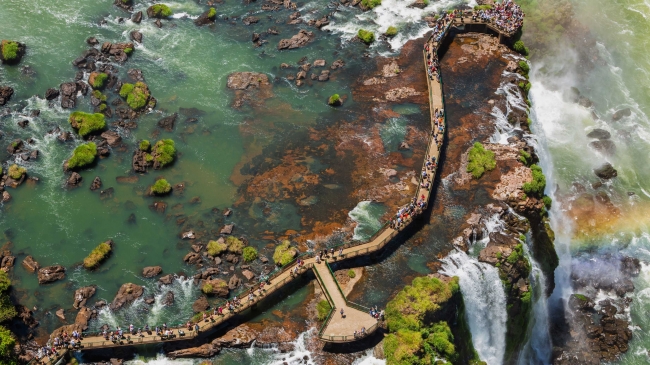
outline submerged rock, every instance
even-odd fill
[[[30,272],[33,273],[39,270],[40,268],[40,264],[34,260],[32,256],[28,255],[23,261],[22,264],[25,269]]]
[[[624,117],[630,116],[631,114],[631,109],[629,108],[625,108],[615,112],[612,117],[612,121],[618,121]]]
[[[599,140],[608,139],[611,137],[611,133],[603,129],[596,128],[587,134],[587,137],[592,138],[601,139]]]

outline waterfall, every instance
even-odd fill
[[[538,263],[533,258],[530,254],[528,246],[524,253],[531,264],[531,272],[529,277],[532,307],[531,317],[532,325],[529,325],[529,332],[527,335],[527,340],[521,352],[517,361],[518,365],[541,365],[550,364],[552,350],[552,346],[549,329],[548,302],[545,294],[546,282],[546,278]]]
[[[439,272],[451,276],[458,276],[460,280],[460,287],[465,303],[465,312],[471,333],[474,346],[481,359],[489,365],[498,365],[502,363],[505,351],[505,341],[507,314],[506,309],[506,298],[503,286],[499,276],[498,269],[488,264],[479,262],[474,258],[461,251],[456,251],[443,260],[443,269]]]

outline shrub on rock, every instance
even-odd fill
[[[136,111],[141,109],[146,106],[150,96],[150,92],[146,84],[142,82],[138,82],[134,84],[127,83],[123,84],[119,92],[120,96],[125,99],[130,108]]]
[[[531,169],[533,180],[529,182],[523,184],[522,189],[527,195],[531,196],[542,197],[543,195],[546,184],[546,180],[542,170],[537,164],[531,165]]]
[[[362,0],[361,3],[362,7],[363,7],[367,9],[372,9],[377,6],[381,5],[381,0]]]
[[[147,140],[141,140],[139,144],[139,149],[142,151],[147,152],[150,150],[151,146],[150,142]]]
[[[173,162],[176,154],[175,144],[173,140],[169,139],[164,139],[158,141],[153,147],[152,152],[152,156],[154,164],[154,168],[158,169],[167,166]]]
[[[83,264],[86,269],[91,269],[95,268],[111,254],[113,244],[112,240],[110,240],[99,244],[96,248],[92,250],[90,254],[83,260]]]
[[[248,246],[250,247],[247,247],[243,248],[243,258],[245,262],[249,262],[253,261],[257,258],[258,254],[257,250],[253,247]]]
[[[69,117],[69,121],[72,127],[77,130],[78,134],[83,137],[93,133],[98,132],[104,129],[106,124],[104,115],[100,113],[96,113],[92,114],[78,111],[72,113]]]
[[[357,37],[364,42],[364,43],[369,44],[373,43],[375,39],[374,33],[363,29],[359,29]]]
[[[26,172],[26,168],[16,165],[18,164],[14,164],[9,167],[9,168],[7,172],[10,178],[14,180],[20,180]]]
[[[525,56],[527,56],[529,53],[529,49],[525,46],[523,41],[519,40],[513,44],[513,49],[517,52]]]
[[[209,283],[207,283],[203,285],[201,289],[203,293],[208,295],[213,293],[213,288],[211,284]]]
[[[388,37],[392,37],[396,35],[398,31],[398,29],[397,28],[393,26],[388,26],[390,27],[386,30],[385,35]]]
[[[84,167],[90,164],[95,160],[97,153],[97,148],[95,143],[91,142],[77,146],[74,150],[72,156],[67,162],[67,168],[72,170]]]
[[[91,85],[93,89],[100,89],[104,87],[105,83],[109,76],[105,73],[97,73],[93,72],[89,77],[89,84]]]
[[[151,193],[155,195],[163,195],[167,194],[171,191],[172,187],[171,186],[167,181],[166,179],[162,178],[160,179],[159,179],[152,185],[151,189]]]
[[[147,9],[147,15],[151,18],[166,18],[172,15],[173,13],[172,11],[167,5],[163,4],[155,4]]]
[[[348,270],[347,274],[349,278],[355,278],[356,276],[356,274],[354,270],[350,269],[351,270]]]
[[[213,20],[216,18],[216,9],[213,7],[211,7],[208,12],[207,17],[208,19]]]
[[[210,242],[209,240],[207,247],[207,251],[209,255],[214,257],[219,255],[227,250],[228,246],[227,244],[222,242],[211,240]]]
[[[23,52],[23,46],[19,43],[15,41],[3,40],[0,44],[0,58],[4,63],[13,64],[19,62]]]
[[[277,246],[273,255],[273,259],[276,265],[283,266],[291,262],[297,254],[297,249],[290,247],[290,240],[284,240]]]
[[[331,106],[340,106],[342,103],[341,99],[339,95],[340,94],[333,94],[328,100],[328,104]]]
[[[241,240],[237,238],[232,236],[228,236],[226,239],[226,243],[228,247],[227,251],[233,253],[238,254],[242,254],[245,243]]]
[[[495,153],[491,151],[485,149],[481,143],[475,142],[473,147],[470,149],[468,159],[467,172],[470,172],[474,178],[478,179],[482,176],[485,171],[489,171],[493,170],[496,166]]]

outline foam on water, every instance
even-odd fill
[[[354,209],[349,212],[348,215],[357,225],[354,230],[353,240],[365,240],[369,238],[381,228],[381,223],[378,219],[384,214],[384,209],[383,205],[369,201],[361,201],[356,205]]]

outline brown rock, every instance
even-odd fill
[[[204,284],[210,284],[212,287],[212,294],[219,297],[226,298],[228,297],[229,291],[228,283],[226,283],[226,281],[222,279],[213,279],[211,280],[206,280],[205,279]]]
[[[6,104],[9,100],[10,99],[14,92],[13,88],[6,86],[0,86],[0,106],[2,106]]]
[[[241,279],[238,278],[237,275],[233,275],[230,279],[228,285],[229,289],[231,290],[235,290],[241,283]]]
[[[98,176],[96,176],[93,180],[92,184],[91,182],[90,190],[93,191],[101,188],[102,184],[101,178]]]
[[[249,270],[244,270],[243,269],[242,274],[248,281],[252,280],[255,276],[255,274]]]
[[[269,82],[268,76],[262,73],[250,72],[238,72],[229,75],[227,83],[227,87],[230,89],[239,90],[244,90],[252,88],[258,88],[264,85],[270,85]]]
[[[40,268],[40,264],[34,260],[32,256],[30,255],[23,260],[22,264],[25,268],[28,271],[32,273],[37,272]]]
[[[206,296],[201,296],[193,303],[192,308],[195,313],[198,313],[206,311],[209,307],[209,304]]]
[[[87,300],[95,294],[96,290],[96,286],[92,285],[92,286],[81,287],[75,291],[74,298],[73,306],[76,310],[82,307],[85,307]]]
[[[55,265],[51,266],[45,267],[38,270],[38,280],[39,284],[43,284],[53,282],[65,278],[65,268],[60,265]]]
[[[305,30],[300,30],[298,34],[294,35],[291,39],[281,39],[277,47],[278,50],[287,49],[293,49],[303,47],[314,39],[314,32],[309,32]]]
[[[117,132],[113,131],[106,131],[101,134],[101,138],[105,139],[109,146],[114,147],[118,145],[122,140],[122,139]]]
[[[150,267],[145,267],[142,272],[142,276],[146,278],[150,278],[154,277],[158,275],[162,272],[162,270],[161,266],[148,266]]]
[[[144,287],[131,283],[124,283],[120,288],[116,296],[113,301],[110,305],[111,310],[116,310],[122,308],[124,305],[132,302],[143,295],[144,291]]]
[[[200,254],[193,252],[189,252],[183,259],[183,261],[189,264],[193,265],[198,263],[202,261],[201,256]]]
[[[178,358],[208,358],[213,357],[220,352],[220,348],[211,344],[205,344],[198,347],[189,348],[185,349],[178,350],[167,353],[168,357],[173,359]]]
[[[64,310],[62,309],[60,309],[55,312],[55,313],[57,317],[63,321],[65,321],[66,318],[65,317]]]
[[[170,285],[174,280],[174,275],[172,274],[167,274],[159,279],[158,282],[163,285]]]
[[[227,332],[222,336],[213,340],[212,343],[213,346],[223,348],[244,348],[248,347],[256,340],[257,336],[257,332],[253,329],[247,325],[243,324],[232,329]]]
[[[235,226],[234,224],[227,224],[221,229],[220,233],[223,234],[232,234],[233,231]]]
[[[70,187],[75,187],[79,186],[82,180],[82,179],[81,175],[76,172],[72,172],[72,173],[67,180],[67,186]]]

